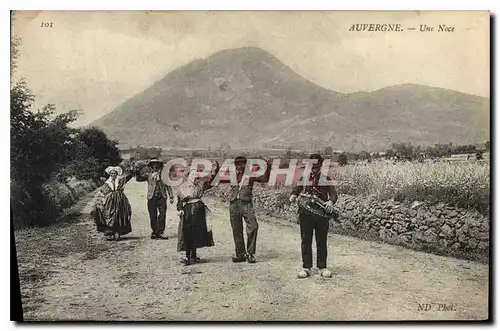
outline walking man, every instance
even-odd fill
[[[317,248],[317,258],[316,265],[322,277],[331,277],[332,273],[327,268],[327,236],[329,228],[329,218],[323,216],[319,213],[311,212],[315,206],[311,206],[312,208],[301,208],[299,203],[299,220],[301,236],[301,248],[303,268],[298,274],[298,278],[305,278],[310,276],[313,264],[312,255],[312,245],[313,233],[315,233],[316,244]],[[297,185],[292,192],[290,198],[290,202],[295,202],[300,193],[304,193],[314,195],[326,202],[325,207],[331,212],[338,197],[334,185],[320,185],[320,172],[323,161],[322,157],[318,154],[313,154],[309,157],[318,161],[313,166],[309,178],[311,185]],[[303,182],[303,177],[300,177],[299,183]],[[328,181],[331,178],[326,177]]]
[[[248,182],[243,185],[244,175],[247,159],[242,156],[238,156],[235,160],[237,186],[231,186],[229,194],[229,198],[230,204],[229,208],[230,216],[230,221],[233,233],[236,255],[231,259],[235,263],[243,262],[246,260],[250,263],[255,263],[256,246],[258,230],[258,223],[254,211],[252,197],[253,199],[253,185],[257,182],[267,182],[269,179],[271,168],[268,161],[266,172],[261,177],[252,177],[248,178]],[[246,226],[247,239],[246,248],[243,233],[243,220],[245,220]]]
[[[147,204],[150,221],[150,225],[152,230],[151,239],[168,239],[168,236],[163,235],[165,230],[166,224],[167,198],[169,198],[171,205],[174,201],[173,195],[171,187],[165,184],[162,178],[163,162],[158,159],[151,159],[145,168],[137,172],[136,179],[139,182],[147,181],[148,185],[147,196]]]

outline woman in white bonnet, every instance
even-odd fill
[[[93,212],[93,216],[99,232],[103,232],[107,240],[119,240],[121,236],[132,232],[131,223],[131,207],[127,197],[123,192],[124,186],[132,177],[133,173],[127,173],[124,177],[123,170],[120,166],[110,166],[104,171],[110,176],[99,190],[95,208]]]

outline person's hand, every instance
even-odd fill
[[[333,202],[330,200],[326,202],[325,205],[326,208],[328,212],[331,212],[329,213],[333,212]]]
[[[272,165],[272,161],[271,158],[270,158],[266,156],[266,157],[263,158],[263,160],[264,160],[268,167],[267,171],[268,170],[270,169]]]
[[[294,203],[296,201],[297,197],[296,195],[291,195],[289,199],[290,203]]]
[[[177,212],[177,214],[179,217],[184,215],[184,211],[182,210],[181,210]]]

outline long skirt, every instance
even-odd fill
[[[92,213],[97,227],[97,231],[107,234],[112,234],[116,233],[122,235],[128,234],[132,231],[131,224],[131,207],[127,197],[122,191],[116,191],[108,194],[105,198],[102,208],[96,207]]]
[[[206,247],[210,247],[214,246],[214,243],[212,231],[208,231],[206,219],[207,212],[207,208],[203,202],[200,201],[186,204],[183,208],[184,214],[180,220],[178,230],[178,242],[177,251],[185,251],[189,249]]]

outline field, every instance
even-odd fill
[[[402,163],[377,162],[367,165],[349,165],[337,168],[335,179],[338,183],[338,189],[340,193],[358,196],[375,196],[381,200],[393,199],[406,202],[422,201],[433,203],[445,203],[453,206],[476,210],[485,215],[489,213],[490,193],[490,162],[468,162]]]
[[[443,203],[453,206],[476,210],[484,215],[488,215],[490,208],[490,162],[485,160],[479,161],[466,159],[452,162],[448,162],[444,159],[438,160],[427,160],[423,163],[415,162],[392,162],[384,160],[380,160],[369,163],[359,162],[340,167],[334,162],[328,174],[336,181],[339,193],[355,196],[374,196],[381,200],[393,199],[410,203],[417,201],[435,204]],[[179,157],[185,157],[189,162],[191,158],[190,153],[177,151],[177,153],[164,153],[163,158],[168,159]],[[287,167],[287,160],[268,151],[266,155],[269,159],[280,158],[283,166]],[[278,175],[274,189],[279,189],[283,186],[286,176]],[[301,176],[302,170],[298,166],[292,183],[296,183]],[[210,159],[222,162],[225,158],[218,155],[211,155]]]

